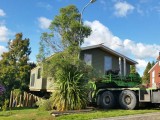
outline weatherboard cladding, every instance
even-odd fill
[[[95,68],[98,73],[103,74],[104,74],[104,60],[105,56],[109,56],[112,57],[112,69],[114,70],[118,70],[119,68],[119,57],[121,57],[122,76],[123,74],[123,68],[124,64],[123,59],[124,57],[126,60],[126,71],[128,75],[130,71],[130,65],[133,65],[138,63],[125,56],[119,53],[114,51],[109,48],[102,45],[94,45],[96,46],[83,47],[81,51],[80,58],[80,59],[84,60],[84,54],[92,54],[92,64],[93,68]],[[55,86],[50,87],[50,83],[51,84],[48,78],[46,79],[43,78],[43,75],[41,78],[37,79],[37,77],[35,77],[35,82],[34,86],[30,86],[30,90],[33,91],[39,91],[43,89],[49,90],[53,87]],[[41,66],[37,66],[37,67],[31,70],[31,74],[35,73],[35,76],[37,76],[38,72],[38,70],[40,67]],[[52,57],[54,57],[54,55],[50,56],[47,60],[48,60]],[[31,81],[30,79],[30,83],[31,85]]]
[[[119,53],[113,50],[108,47],[105,46],[101,44],[97,45],[96,45],[85,47],[80,48],[82,49],[82,51],[91,49],[95,48],[99,48],[113,55],[118,57],[125,58],[131,65],[138,64],[137,62]]]
[[[98,47],[94,47],[96,48],[83,49],[81,52],[80,59],[84,60],[84,54],[91,54],[92,56],[92,65],[93,67],[96,71],[97,72],[101,74],[104,74],[105,70],[104,72],[104,62],[105,64],[104,60],[105,56],[108,56],[112,58],[112,69],[115,70],[119,70],[119,56],[116,55],[111,53],[111,52],[105,50]],[[130,72],[130,65],[130,61],[127,61],[126,64],[126,71],[127,69],[126,73],[129,74]],[[123,58],[121,62],[122,66],[122,75],[124,71],[123,70],[123,66],[124,66],[123,62]],[[131,64],[135,64],[133,63],[131,63]]]

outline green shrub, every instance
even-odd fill
[[[63,61],[63,66],[61,63],[61,67],[58,68],[55,74],[55,80],[54,85],[55,89],[53,93],[51,98],[50,98],[53,102],[53,106],[57,108],[57,110],[62,111],[66,110],[70,110],[81,109],[86,107],[88,102],[88,93],[87,95],[88,87],[87,89],[88,77],[86,71],[84,70],[87,68],[82,65],[83,64],[79,65],[75,65],[69,62],[65,61]]]
[[[5,100],[4,103],[3,107],[2,105],[2,110],[5,111],[7,110],[8,106],[9,100]]]
[[[92,71],[92,67],[87,65],[82,61],[78,59],[79,57],[78,48],[71,47],[69,48],[63,52],[57,53],[47,61],[46,60],[44,65],[43,63],[44,71],[43,75],[49,76],[54,78],[53,81],[54,91],[50,99],[52,102],[53,107],[56,107],[58,111],[71,110],[78,110],[86,107],[88,103],[88,86],[87,88],[88,80],[90,79]]]
[[[35,104],[38,106],[39,106],[38,109],[43,111],[47,111],[52,110],[52,105],[50,100],[48,99],[42,99]]]

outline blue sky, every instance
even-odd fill
[[[152,61],[156,59],[160,50],[160,29],[160,0],[98,0],[87,7],[84,12],[83,16],[83,20],[85,24],[90,26],[93,32],[90,37],[85,39],[83,46],[103,43],[107,46],[135,60],[139,63],[137,67],[141,75],[148,61]],[[36,56],[38,52],[39,42],[41,34],[46,31],[50,23],[53,19],[55,15],[58,15],[59,9],[68,5],[72,4],[76,5],[80,12],[83,8],[90,0],[0,0],[0,54],[6,50],[5,45],[6,47],[8,39],[13,39],[15,34],[22,31],[24,38],[30,38],[30,46],[32,50],[32,53],[30,57],[30,61],[36,61]]]

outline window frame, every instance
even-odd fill
[[[30,86],[33,87],[35,86],[35,73],[34,73],[32,74],[31,75],[31,81]]]
[[[111,64],[113,64],[112,59],[112,57],[110,56],[104,56],[104,73],[109,70],[112,70],[113,69],[113,65]],[[106,58],[110,58],[110,63],[111,61],[110,65],[110,68],[106,69]]]
[[[84,53],[84,62],[88,65],[92,65],[92,54],[90,54],[86,53],[85,55]],[[87,58],[86,59],[86,57],[87,57]],[[89,57],[89,58],[88,59],[88,57]]]
[[[40,68],[38,68],[37,79],[40,79],[41,77],[41,73],[42,69]]]

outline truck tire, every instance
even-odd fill
[[[135,92],[128,90],[124,90],[120,93],[119,98],[119,103],[121,107],[121,108],[126,109],[127,109],[131,110],[135,108],[137,104],[137,99],[135,93]]]
[[[100,106],[105,109],[109,109],[114,107],[115,103],[115,99],[113,93],[109,91],[106,91],[102,93],[100,97]]]

